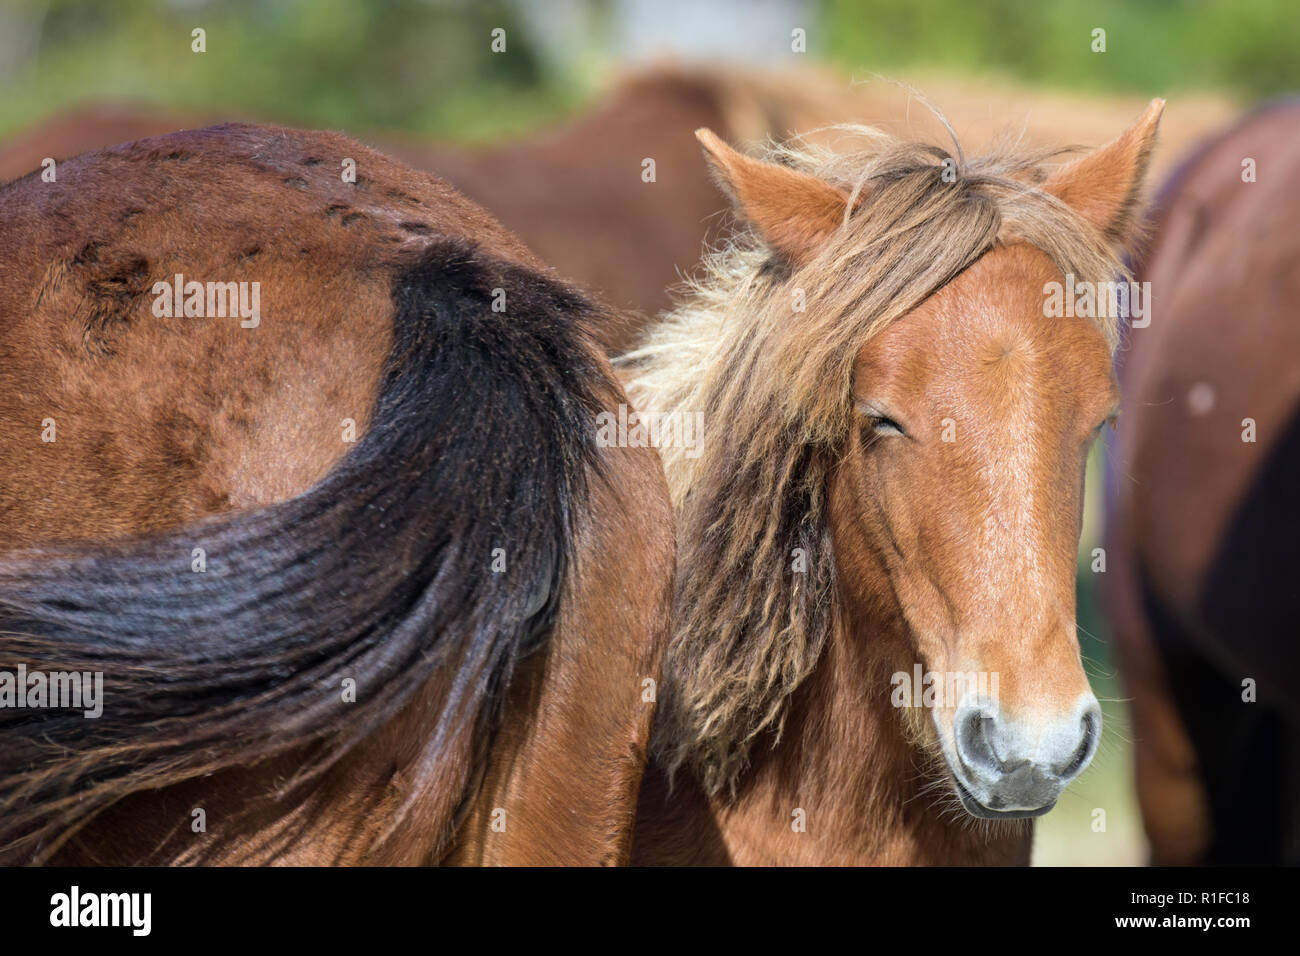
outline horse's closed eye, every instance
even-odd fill
[[[884,409],[875,404],[864,401],[859,401],[856,406],[858,412],[864,419],[865,432],[875,436],[883,437],[896,436],[906,436],[906,431],[898,421],[886,414]]]
[[[872,416],[869,420],[869,427],[874,434],[882,437],[892,435],[905,436],[906,433],[902,426],[890,418],[877,416]]]

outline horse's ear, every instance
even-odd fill
[[[709,165],[718,183],[731,199],[738,216],[750,224],[771,248],[796,263],[803,263],[812,257],[830,234],[843,223],[849,194],[810,174],[747,156],[733,149],[707,128],[700,128],[695,134],[702,146]]]
[[[1111,143],[1077,159],[1054,172],[1041,187],[1067,204],[1084,219],[1093,225],[1112,243],[1122,245],[1129,235],[1165,100],[1154,98],[1135,123]]]

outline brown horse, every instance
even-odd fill
[[[1028,863],[1034,816],[1046,812],[1091,759],[1100,736],[1100,712],[1080,663],[1075,627],[1075,573],[1086,453],[1119,406],[1110,355],[1118,336],[1115,317],[1046,316],[1053,282],[1109,282],[1120,271],[1114,252],[1128,234],[1163,103],[1154,101],[1136,124],[1108,146],[1049,172],[1033,157],[1006,155],[977,160],[869,131],[862,151],[779,150],[773,163],[744,156],[701,130],[708,161],[753,233],[716,255],[698,289],[628,360],[633,402],[662,415],[703,415],[706,439],[698,449],[663,449],[678,520],[678,569],[673,628],[632,855],[638,863]]]
[[[1106,542],[1110,570],[1101,581],[1132,705],[1138,792],[1153,859],[1156,863],[1300,863],[1300,648],[1296,642],[1300,464],[1300,237],[1295,183],[1300,175],[1300,103],[1292,99],[1265,108],[1219,135],[1185,162],[1157,199],[1153,219],[1154,243],[1136,273],[1151,284],[1150,326],[1134,328],[1122,356],[1124,411],[1112,455]]]
[[[672,506],[653,450],[600,446],[594,416],[627,401],[592,336],[604,309],[556,279],[503,227],[448,186],[339,135],[233,125],[138,142],[61,163],[54,183],[33,174],[0,190],[0,546],[0,860],[66,863],[607,863],[625,860],[650,721],[642,684],[657,677],[672,578]]]

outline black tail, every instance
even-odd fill
[[[567,288],[522,268],[486,259],[450,240],[435,247],[395,278],[395,342],[368,433],[336,469],[309,492],[264,510],[223,516],[168,533],[117,543],[51,548],[0,556],[0,670],[104,672],[104,713],[94,720],[75,710],[0,708],[0,861],[40,861],[56,849],[63,834],[123,796],[307,745],[319,756],[303,768],[303,778],[319,774],[398,711],[438,668],[452,668],[440,726],[422,764],[430,766],[464,720],[488,734],[515,660],[546,638],[571,561],[574,524],[586,511],[587,475],[600,466],[593,436],[599,378],[582,337],[593,306]],[[356,702],[343,703],[343,678],[357,680]],[[206,551],[206,572],[191,570],[192,548]],[[491,310],[504,290],[506,311]]]

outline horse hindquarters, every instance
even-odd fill
[[[11,542],[79,541],[0,558],[0,660],[45,659],[71,670],[103,671],[111,705],[93,726],[52,713],[0,712],[0,855],[16,862],[422,863],[443,856],[491,757],[490,783],[508,772],[513,790],[492,803],[516,809],[516,831],[555,836],[528,807],[586,802],[596,826],[561,834],[572,860],[619,859],[626,842],[648,717],[640,680],[652,678],[671,566],[667,495],[653,451],[597,448],[595,414],[623,400],[591,341],[601,311],[576,291],[549,278],[516,239],[445,185],[333,135],[227,125],[67,161],[56,185],[29,178],[5,188],[0,240],[13,264],[0,288],[10,362],[0,372],[20,423],[59,408],[58,443],[37,447],[22,430],[12,435],[5,515]],[[265,308],[258,325],[157,313],[147,295],[154,275],[257,279]],[[560,744],[588,766],[525,773],[525,759],[553,759]],[[355,158],[366,177],[350,185],[330,170],[335,156]],[[350,448],[337,423],[356,420],[364,435]],[[174,448],[180,424],[193,431],[186,458]],[[191,565],[196,544],[206,553],[206,568]]]

